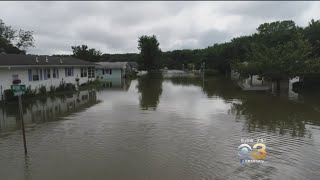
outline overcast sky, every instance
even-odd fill
[[[127,1],[123,2],[48,2],[0,2],[0,17],[6,24],[18,29],[30,30],[34,31],[35,47],[28,50],[28,53],[32,53],[41,55],[62,54],[70,54],[72,45],[86,44],[91,48],[95,48],[105,53],[117,53],[138,52],[137,45],[138,37],[142,35],[156,35],[160,43],[160,48],[164,51],[189,48],[193,49],[198,48],[204,48],[215,43],[219,43],[227,41],[240,35],[248,35],[256,31],[259,24],[278,20],[294,20],[299,26],[306,26],[311,19],[320,19],[320,2],[210,2],[131,2]]]

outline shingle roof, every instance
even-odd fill
[[[98,66],[99,64],[98,68],[99,67],[103,66],[104,68],[117,69],[121,69],[126,67],[128,63],[129,62],[97,62]]]
[[[43,56],[29,55],[9,54],[0,54],[0,66],[79,66],[84,65],[88,66],[92,65],[93,66],[97,64],[94,64],[94,63],[74,58],[70,57],[63,57]]]

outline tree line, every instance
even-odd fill
[[[134,61],[139,62],[143,69],[149,70],[167,67],[170,69],[181,69],[184,63],[187,68],[191,63],[198,70],[203,62],[205,62],[206,69],[213,69],[223,73],[229,73],[232,69],[239,72],[244,76],[258,75],[265,78],[278,81],[282,79],[289,78],[301,75],[316,74],[320,72],[320,21],[311,20],[306,27],[297,26],[293,20],[286,20],[262,24],[258,27],[256,32],[251,35],[237,37],[228,42],[213,45],[203,49],[193,49],[177,50],[162,52],[159,47],[159,43],[156,36],[141,36],[138,40],[138,47],[140,54],[133,53],[127,54],[103,54],[95,61]]]
[[[216,44],[203,49],[188,49],[162,52],[156,36],[140,36],[137,43],[140,53],[115,54],[107,54],[86,45],[74,46],[71,47],[73,52],[72,56],[81,59],[93,62],[102,61],[133,61],[138,62],[141,69],[149,70],[162,68],[166,67],[170,69],[182,69],[183,65],[187,68],[192,66],[196,69],[200,69],[201,64],[205,62],[205,68],[215,70],[221,73],[228,73],[232,70],[239,72],[243,76],[247,76],[258,75],[264,78],[278,81],[296,76],[318,74],[320,70],[320,21],[312,19],[306,27],[297,26],[293,20],[278,21],[262,24],[258,26],[255,33],[249,35],[237,37],[228,42]],[[9,53],[24,53],[26,48],[33,46],[34,41],[32,35],[33,31],[16,30],[6,25],[0,19],[0,47],[5,49]]]

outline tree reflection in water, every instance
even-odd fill
[[[244,127],[248,132],[263,130],[270,131],[281,134],[289,133],[293,136],[304,136],[309,133],[306,130],[306,124],[311,124],[320,125],[320,112],[316,110],[319,109],[320,105],[313,102],[309,102],[310,98],[303,98],[305,95],[299,95],[300,99],[304,99],[304,102],[301,102],[289,100],[287,96],[274,96],[268,92],[244,92],[234,83],[229,79],[218,77],[208,78],[203,81],[201,78],[192,78],[185,77],[181,78],[170,78],[170,81],[174,84],[189,86],[190,85],[200,86],[205,94],[210,98],[215,97],[223,98],[226,103],[232,103],[232,108],[230,109],[230,113],[236,116],[236,120],[245,120]]]
[[[140,95],[139,99],[140,101],[140,105],[141,109],[146,110],[150,109],[155,110],[156,110],[158,104],[162,93],[162,87],[163,77],[161,73],[148,73],[148,74],[139,78],[138,81],[137,88]]]

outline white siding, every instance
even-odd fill
[[[13,79],[12,75],[16,74],[18,75],[20,80],[21,80],[21,84],[25,84],[28,87],[30,84],[32,89],[38,88],[43,85],[47,87],[48,92],[50,90],[50,86],[53,86],[58,87],[62,80],[66,83],[69,83],[76,84],[75,78],[76,80],[77,76],[80,79],[79,82],[80,85],[84,83],[88,82],[88,80],[94,80],[95,78],[82,77],[81,78],[81,74],[80,67],[74,67],[74,71],[73,76],[67,77],[65,75],[65,67],[61,67],[57,69],[59,69],[59,78],[54,78],[52,77],[53,69],[51,66],[50,69],[51,77],[45,81],[43,76],[43,80],[35,81],[29,81],[28,69],[37,69],[35,68],[12,68],[12,66],[9,70],[9,68],[0,68],[0,95],[2,95],[4,90],[12,88],[11,87]],[[43,74],[43,69],[42,72]]]

